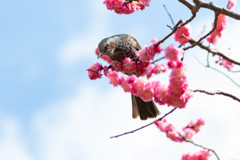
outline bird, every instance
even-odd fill
[[[126,57],[129,58],[134,61],[138,60],[138,52],[141,48],[141,47],[136,39],[132,36],[128,34],[117,34],[119,35],[115,35],[105,38],[99,43],[98,48],[100,52],[98,56],[98,58],[102,56],[100,55],[105,55],[109,56],[111,60],[120,62],[124,60]],[[145,120],[149,118],[153,118],[157,117],[160,113],[160,112],[153,101],[146,102],[144,101],[139,97],[132,94],[131,93],[132,105],[132,116],[133,118],[137,118],[139,116],[141,120]],[[135,74],[136,76],[136,73],[132,73]]]

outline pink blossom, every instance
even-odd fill
[[[122,63],[117,61],[112,61],[111,64],[112,69],[115,71],[122,71]]]
[[[155,122],[155,125],[161,130],[159,131],[165,132],[167,137],[176,142],[182,142],[184,141],[184,137],[183,139],[172,124],[167,123],[167,120],[165,119],[161,120],[163,121],[159,121]]]
[[[134,83],[137,78],[135,75],[131,75],[133,76],[125,76],[121,77],[122,81],[121,86],[124,90],[126,92],[131,92],[132,88],[132,84]]]
[[[158,43],[158,41],[156,37],[155,38],[151,40],[153,47],[154,45],[153,52],[156,54],[160,53],[163,49],[161,46],[161,45],[154,46]]]
[[[102,77],[101,71],[102,67],[102,65],[101,64],[96,62],[96,63],[93,64],[87,69],[89,78],[92,80],[94,80]]]
[[[217,42],[220,37],[221,39],[222,34],[221,33],[223,30],[227,28],[227,17],[225,15],[221,14],[218,16],[217,25],[217,26],[214,32],[212,33],[211,34],[207,39],[208,42],[214,44],[214,46]]]
[[[232,10],[233,10],[236,4],[236,0],[228,0],[229,2],[228,7],[227,5],[227,9]]]
[[[172,95],[168,95],[168,105],[169,105],[180,108],[185,108],[188,101],[192,96],[192,91],[190,89],[186,89],[184,93],[184,95],[183,93],[180,97]]]
[[[110,83],[111,84],[114,86],[118,86],[120,83],[120,76],[118,72],[114,71],[113,71],[110,69],[109,68],[107,75],[108,79],[109,77]]]
[[[196,132],[193,130],[189,128],[185,128],[187,129],[184,129],[184,137],[189,140],[191,140],[194,134],[195,136]]]
[[[202,127],[205,123],[203,119],[200,118],[196,121],[192,121],[185,127],[183,129],[185,136],[186,137],[187,137],[186,134],[190,134],[187,132],[191,132],[194,133],[192,136],[197,133],[199,132],[201,125]],[[190,131],[191,130],[193,131]]]
[[[100,58],[104,60],[109,63],[111,63],[111,60],[109,56],[103,54],[103,56],[102,54]],[[100,52],[98,48],[96,48],[95,52],[98,56],[100,53]]]
[[[181,49],[172,44],[173,45],[168,46],[165,50],[165,57],[170,61],[180,61],[181,59],[182,57],[183,59],[183,52],[185,52]]]
[[[106,77],[109,69],[107,66],[106,66],[103,67],[104,74]]]
[[[159,63],[155,65],[152,69],[152,73],[157,74],[158,74],[162,72],[166,72],[167,70],[166,65]]]
[[[138,75],[144,75],[142,74],[146,73],[147,67],[148,67],[150,63],[148,62],[138,62],[136,66],[136,71]]]
[[[191,35],[191,30],[190,25],[186,25],[182,27],[177,30],[174,35],[174,39],[179,42],[180,42],[181,46],[182,45],[188,42],[189,40],[186,38],[184,37],[192,38],[190,37]],[[183,36],[181,35],[185,35],[185,37]]]
[[[142,73],[142,75],[146,75],[148,79],[153,75],[151,74],[158,74],[162,72],[166,72],[167,69],[165,64],[157,63],[159,64],[154,65],[150,63],[147,67],[144,68],[144,73]]]
[[[154,101],[159,104],[162,105],[166,104],[168,101],[168,89],[166,85],[161,85],[160,82],[155,82],[154,91]]]
[[[142,49],[138,51],[139,59],[140,60],[143,62],[148,62],[154,59],[154,56],[159,53],[163,50],[160,45],[156,46],[154,45],[158,42],[156,38],[155,38],[151,41],[152,43],[152,45],[146,46]]]
[[[233,68],[234,67],[234,63],[231,62],[225,59],[222,60],[222,65],[229,70]]]
[[[128,73],[133,73],[131,72],[135,71],[136,67],[136,62],[133,61],[129,58],[125,58],[122,62],[122,71]]]
[[[184,154],[182,157],[182,160],[208,160],[211,155],[210,155],[209,151],[205,150],[201,150],[201,151],[193,153]]]
[[[153,86],[152,88],[152,83],[151,82],[147,82],[144,87],[143,93],[140,95],[139,95],[143,101],[147,102],[152,100],[152,99],[154,95]]]
[[[135,95],[139,96],[143,94],[145,88],[146,78],[144,77],[140,77],[139,79],[138,77],[132,85],[132,88],[131,93]]]
[[[153,60],[154,57],[152,53],[151,54],[152,46],[145,46],[144,48],[139,51],[138,50],[139,59],[144,62],[150,62],[148,61]]]

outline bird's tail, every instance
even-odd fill
[[[133,118],[137,118],[139,114],[141,120],[146,120],[148,118],[153,118],[160,114],[160,113],[158,109],[153,101],[148,102],[144,102],[141,98],[137,96],[131,95],[132,101],[132,116]]]

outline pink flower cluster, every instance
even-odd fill
[[[234,63],[231,62],[225,59],[223,59],[221,64],[226,68],[229,70],[233,68],[234,67]]]
[[[171,45],[166,48],[165,49],[165,58],[168,59],[168,67],[171,68],[180,68],[184,65],[183,64],[181,60],[183,57],[183,53],[185,52],[181,49],[172,44],[173,45]]]
[[[129,0],[104,0],[104,2],[103,2],[107,7],[107,9],[112,10],[113,10],[118,14],[130,14],[136,11],[137,10],[142,10],[147,6],[149,6],[151,0],[131,0],[133,1]]]
[[[155,38],[151,41],[152,43],[152,45],[146,46],[142,49],[138,51],[139,60],[141,60],[143,62],[148,62],[154,59],[154,58],[156,54],[161,52],[163,49],[159,46],[161,45],[155,46],[155,45],[158,41],[157,42],[157,38]]]
[[[227,69],[230,70],[234,67],[235,64],[219,56],[219,60],[218,60],[215,62],[221,65]]]
[[[183,57],[183,50],[173,45],[171,45],[165,49],[165,58],[169,60],[168,63],[168,67],[172,69],[172,71],[170,75],[169,85],[168,88],[167,97],[168,101],[167,104],[172,106],[181,108],[185,108],[186,104],[188,100],[192,95],[192,91],[188,88],[188,84],[186,74],[186,69],[182,61],[181,60]]]
[[[122,62],[115,61],[111,61],[111,67],[104,66],[103,68],[99,63],[95,63],[87,69],[90,79],[96,79],[102,77],[101,70],[103,70],[105,75],[110,81],[113,86],[121,86],[125,92],[129,92],[134,95],[138,96],[145,101],[151,101],[153,98],[156,103],[162,105],[167,104],[168,106],[172,106],[180,108],[185,108],[186,104],[192,95],[192,91],[188,87],[188,85],[185,71],[186,69],[181,59],[183,56],[183,50],[178,48],[175,45],[171,45],[165,49],[165,56],[168,61],[168,66],[171,70],[169,82],[170,82],[168,86],[162,84],[158,81],[149,81],[148,79],[154,74],[158,74],[167,70],[166,65],[159,63],[156,65],[151,64],[150,62],[134,61],[129,58],[125,58]],[[156,44],[157,40],[152,41],[153,44],[151,49],[155,54],[163,50],[159,47],[155,47],[154,44]],[[125,73],[125,75],[121,75],[120,72]],[[153,57],[150,53],[148,57]],[[153,58],[145,58],[150,60]],[[137,77],[139,76],[146,76],[144,77]]]
[[[111,84],[114,86],[121,86],[125,92],[129,92],[134,95],[138,96],[147,102],[147,101],[151,101],[155,95],[156,96],[159,93],[155,92],[155,88],[156,84],[160,85],[161,84],[157,82],[159,81],[148,81],[146,77],[138,77],[135,75],[127,76],[129,75],[122,75],[118,72],[111,69],[109,69],[107,75],[106,75],[110,81],[110,85]]]
[[[205,150],[201,150],[201,151],[195,153],[191,153],[185,154],[182,156],[182,160],[208,160],[211,155],[210,155],[209,151]]]
[[[151,74],[158,74],[162,72],[166,72],[167,69],[165,65],[163,64],[158,63],[157,65],[154,65],[148,62],[137,62],[133,61],[129,58],[125,58],[122,62],[114,61],[111,62],[111,66],[114,71],[127,73],[131,73],[135,72],[135,73],[140,76],[142,75],[146,75],[148,79],[149,78],[153,75]]]
[[[199,120],[198,118],[198,120],[194,122],[195,121],[191,121],[187,126],[182,129],[184,133],[185,138],[189,139],[190,140],[192,139],[193,135],[194,135],[199,132],[201,126],[205,124],[204,120],[200,118]]]
[[[217,24],[217,28],[215,30],[207,39],[208,42],[214,44],[214,46],[217,42],[220,37],[221,39],[222,34],[221,32],[225,29],[227,28],[227,21],[228,17],[222,14],[221,13],[218,17]],[[232,10],[233,10],[236,4],[236,0],[228,0],[229,2],[228,7],[227,5],[227,9]]]
[[[93,64],[87,69],[89,78],[92,80],[94,80],[102,77],[101,71],[102,69],[102,65],[101,64],[96,62],[96,63]]]
[[[212,33],[211,34],[207,39],[208,42],[214,44],[214,46],[217,42],[220,37],[221,39],[222,33],[222,31],[227,28],[227,17],[225,15],[221,14],[218,16],[217,25],[217,26],[214,32]]]
[[[188,39],[181,35],[184,35],[189,38],[191,38],[191,29],[190,25],[186,25],[182,27],[177,30],[174,35],[174,39],[180,43],[182,45],[183,45],[189,41]]]
[[[183,128],[184,135],[182,136],[176,129],[172,124],[169,123],[168,124],[166,119],[161,120],[163,121],[159,121],[155,122],[155,125],[161,130],[159,131],[165,132],[168,138],[169,138],[173,141],[177,142],[181,142],[185,141],[185,138],[189,140],[191,140],[193,135],[194,135],[199,132],[200,128],[200,126],[204,125],[204,120],[200,119],[194,122],[191,121],[187,126]]]
[[[163,121],[159,121],[155,122],[155,125],[161,130],[159,131],[165,132],[167,137],[171,139],[173,141],[177,142],[181,142],[185,141],[184,139],[172,124],[167,123],[167,120],[165,119],[161,120]]]

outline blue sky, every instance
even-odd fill
[[[37,1],[24,0],[20,1],[14,0],[5,1],[0,0],[0,72],[1,76],[0,87],[0,159],[7,160],[43,160],[114,159],[139,160],[148,158],[155,159],[180,159],[181,154],[199,149],[188,144],[177,144],[170,141],[153,126],[134,134],[117,139],[108,139],[113,135],[136,128],[152,121],[131,120],[130,95],[123,93],[122,89],[110,86],[106,78],[92,82],[87,76],[86,68],[95,61],[103,62],[96,58],[94,51],[100,40],[113,34],[128,33],[136,37],[141,45],[149,44],[154,37],[160,39],[169,33],[169,29],[166,25],[172,24],[161,4],[166,4],[175,22],[181,18],[185,20],[190,14],[183,5],[178,4],[178,2],[160,1],[153,0],[150,7],[141,12],[137,12],[131,15],[117,15],[112,11],[108,11],[101,0],[93,0],[85,1],[81,0]],[[239,159],[240,156],[236,148],[240,148],[240,141],[239,137],[240,131],[238,127],[240,109],[239,104],[227,98],[196,94],[189,104],[186,110],[180,110],[168,118],[173,122],[181,127],[187,124],[190,120],[202,117],[206,119],[206,125],[196,137],[196,141],[216,149],[224,159]],[[206,53],[198,49],[193,49],[187,53],[185,60],[188,70],[188,77],[190,85],[193,89],[200,88],[213,91],[218,89],[226,91],[239,96],[239,89],[220,74],[202,67],[194,58],[194,54],[205,63]],[[239,59],[237,38],[239,22],[230,21],[231,25],[224,33],[223,39],[217,44],[221,51],[228,53],[228,48],[231,47],[231,56]],[[196,38],[205,25],[208,30],[211,26],[213,14],[204,10],[199,13],[200,17],[191,25]],[[162,113],[167,112],[170,108],[163,106],[159,106]],[[222,6],[226,5],[225,1],[213,1]],[[172,38],[165,43],[164,47],[174,42]],[[237,74],[232,76],[240,83]],[[162,79],[167,81],[167,76]],[[239,13],[239,5],[237,9]]]

